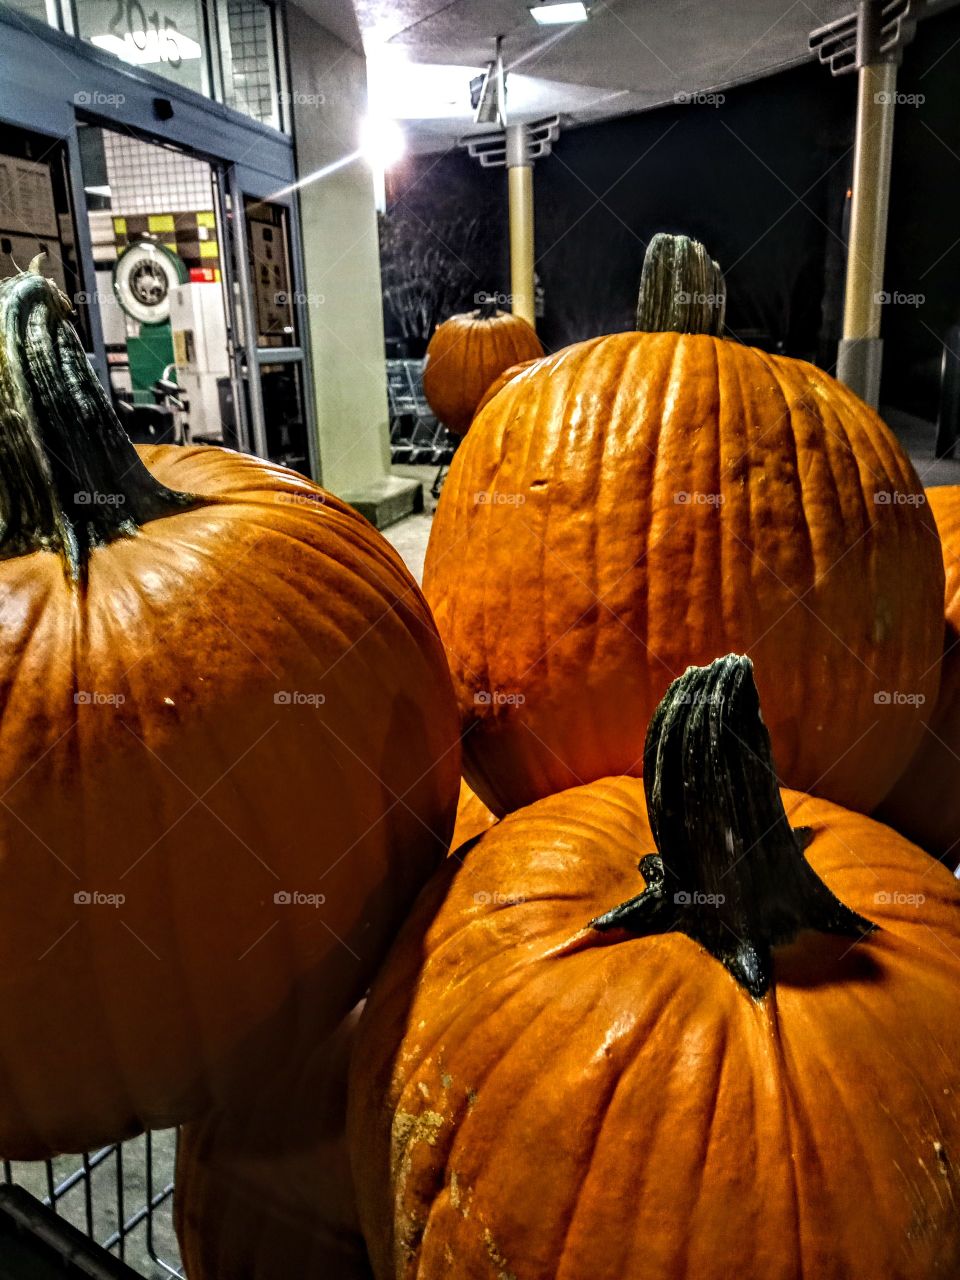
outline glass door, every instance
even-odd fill
[[[217,444],[247,451],[251,446],[248,411],[239,361],[236,285],[229,248],[230,234],[223,203],[224,175],[220,166],[183,151],[92,122],[78,126],[84,188],[96,279],[96,297],[105,343],[111,395],[129,436],[137,443]]]
[[[235,168],[230,174],[230,201],[233,257],[244,337],[244,364],[247,375],[250,431],[254,452],[309,476],[317,476],[308,390],[308,359],[303,340],[305,296],[298,287],[300,272],[293,222],[294,207],[278,199],[260,198],[244,192]]]

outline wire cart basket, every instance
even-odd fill
[[[175,1129],[145,1134],[91,1153],[35,1162],[3,1161],[0,1165],[0,1194],[8,1187],[21,1187],[56,1216],[52,1231],[34,1227],[27,1207],[32,1202],[15,1191],[10,1197],[9,1213],[30,1231],[47,1236],[56,1235],[58,1224],[63,1226],[62,1239],[56,1239],[55,1248],[65,1259],[74,1257],[69,1241],[81,1233],[122,1266],[91,1269],[85,1263],[79,1272],[70,1271],[63,1274],[142,1276],[154,1280],[183,1276],[172,1221],[172,1193],[177,1140]],[[5,1277],[3,1261],[0,1257],[0,1277]],[[0,1210],[8,1203],[0,1197]]]

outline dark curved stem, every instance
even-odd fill
[[[42,549],[60,551],[71,577],[81,578],[90,549],[132,532],[146,522],[199,503],[198,497],[173,491],[160,484],[144,466],[119,421],[69,321],[70,304],[54,283],[32,270],[0,283],[0,559]]]
[[[479,304],[476,313],[477,318],[485,320],[495,318],[499,311],[498,303],[495,297],[487,295]]]
[[[645,254],[640,285],[636,326],[640,332],[674,332],[719,335],[723,332],[725,312],[725,282],[717,262],[711,259],[703,244],[686,236],[657,233],[650,242]]]
[[[764,995],[773,977],[772,947],[792,941],[804,928],[859,938],[876,926],[840,903],[811,868],[802,852],[811,839],[810,830],[792,831],[785,813],[749,658],[731,655],[702,668],[693,667],[672,684],[651,719],[644,751],[644,781],[650,823],[659,853],[643,858],[639,865],[647,886],[643,893],[590,922],[598,930],[623,929],[640,936],[680,930],[703,946],[757,999]]]

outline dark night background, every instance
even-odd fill
[[[551,156],[535,165],[537,272],[546,297],[540,335],[549,350],[592,335],[632,328],[639,273],[647,240],[657,230],[682,231],[703,240],[727,275],[729,331],[744,341],[808,358],[832,370],[841,323],[844,261],[844,214],[851,167],[856,76],[832,78],[825,67],[812,63],[726,92],[722,105],[680,105],[562,132]],[[926,98],[922,105],[897,105],[885,285],[888,294],[924,294],[923,306],[887,305],[882,316],[885,351],[882,402],[932,420],[936,417],[941,339],[960,314],[960,8],[922,21],[899,69],[898,92]],[[471,306],[477,290],[508,291],[505,170],[483,170],[459,148],[443,155],[414,156],[393,179],[390,206],[381,226],[388,337],[401,333],[398,314],[410,299],[410,266],[421,273],[419,319],[407,319],[407,334]],[[414,338],[409,354],[423,350]]]

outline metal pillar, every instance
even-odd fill
[[[506,128],[506,162],[508,177],[509,223],[512,311],[535,328],[534,223],[533,178],[533,162],[526,125],[516,124]]]
[[[555,116],[533,123],[508,125],[504,131],[467,138],[459,142],[483,168],[508,168],[509,227],[512,311],[535,327],[535,286],[533,170],[534,162],[549,155],[553,144],[559,136],[559,116]]]
[[[903,45],[913,36],[917,7],[913,0],[860,0],[856,12],[812,33],[810,43],[835,76],[857,70],[858,88],[843,325],[837,363],[837,377],[875,408],[878,403],[882,363],[881,312],[898,62]]]
[[[875,408],[878,403],[882,362],[881,311],[895,105],[897,67],[890,61],[862,66],[859,71],[856,132],[842,340],[839,345],[837,376]]]

